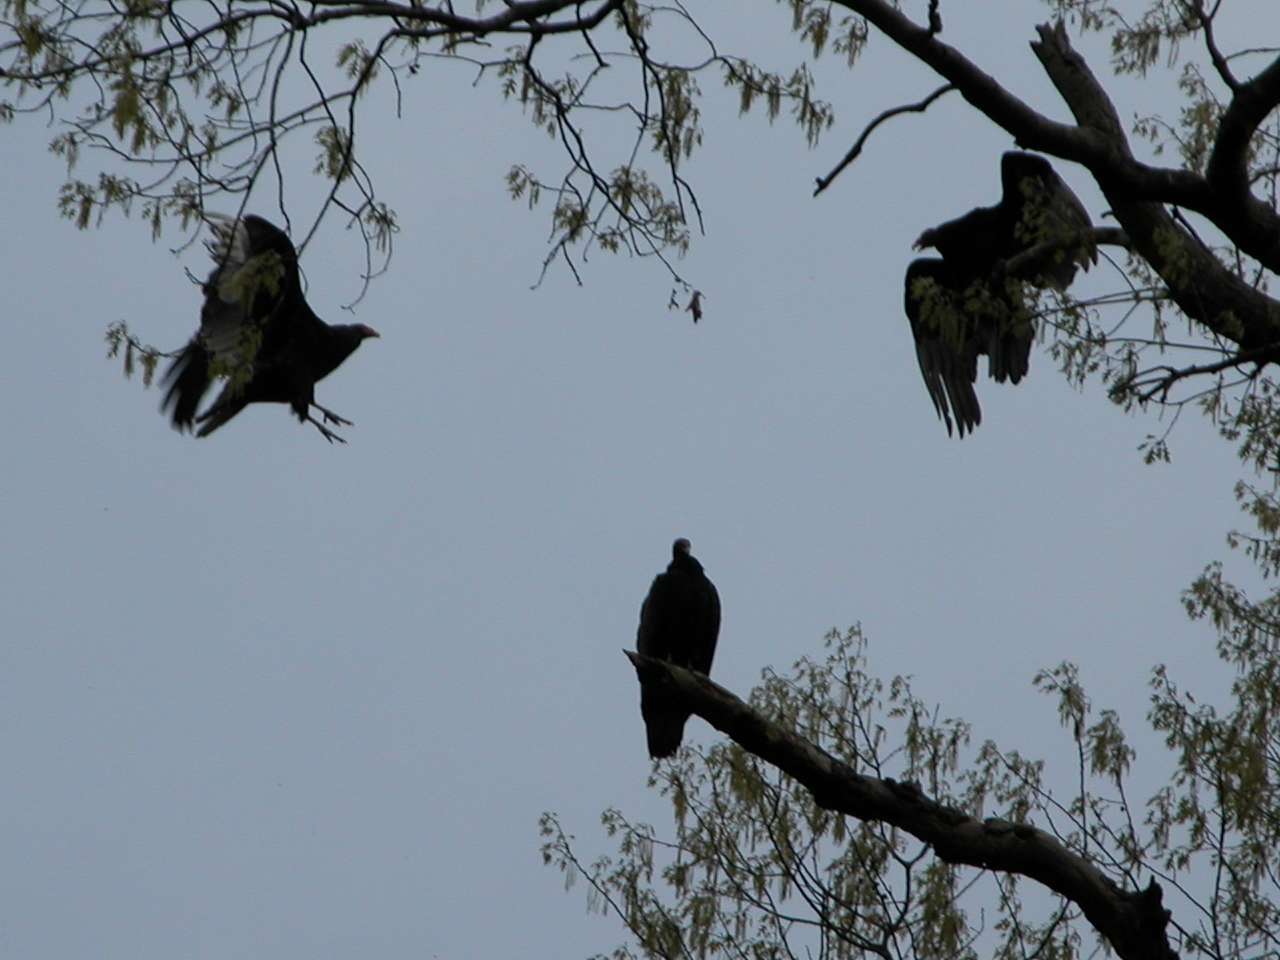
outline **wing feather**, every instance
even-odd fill
[[[1043,257],[1037,256],[1029,268],[1019,274],[1038,285],[1065,291],[1074,280],[1077,268],[1087,269],[1097,262],[1097,247],[1092,241],[1092,223],[1082,202],[1043,156],[1010,150],[1001,157],[1001,175],[1004,194],[1001,205],[1009,210],[1012,230],[1006,244],[1005,258],[1010,258],[1037,244],[1054,243],[1062,244]]]
[[[954,272],[945,261],[933,257],[912,261],[906,273],[904,296],[905,311],[909,320],[921,375],[935,410],[951,436],[954,423],[961,437],[981,423],[981,413],[974,386],[977,376],[977,356],[981,351],[971,321],[958,306]]]

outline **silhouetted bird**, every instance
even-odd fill
[[[982,422],[975,389],[978,356],[987,355],[989,375],[998,382],[1018,382],[1027,372],[1035,330],[1031,309],[1022,292],[1022,283],[1063,290],[1073,281],[1077,267],[1096,262],[1089,218],[1081,203],[1042,156],[1008,151],[1001,158],[1002,201],[994,207],[981,207],[921,234],[915,248],[934,247],[943,258],[922,258],[910,263],[905,277],[904,306],[910,322],[921,372],[937,414],[952,433],[952,416],[961,437]],[[1029,259],[1013,262],[1024,253]]]
[[[181,432],[199,425],[196,436],[207,436],[254,402],[287,403],[301,422],[311,422],[328,441],[346,442],[324,424],[348,425],[352,423],[314,402],[314,385],[338,367],[367,338],[380,335],[367,325],[329,325],[314,314],[302,294],[296,251],[286,234],[267,221],[252,214],[239,220],[219,214],[207,214],[213,238],[206,244],[216,264],[204,285],[200,329],[164,374],[167,387],[161,410],[172,408],[172,425]],[[201,413],[197,411],[207,390],[218,377],[228,380],[215,401]],[[322,414],[325,424],[311,414],[312,406]]]
[[[716,588],[705,575],[702,566],[690,553],[691,543],[682,537],[673,543],[671,564],[653,582],[641,609],[637,641],[637,652],[709,675],[716,646],[720,621],[720,604]],[[646,727],[649,755],[655,759],[673,755],[679,747],[690,712],[673,701],[669,693],[642,682],[641,693],[641,710]]]

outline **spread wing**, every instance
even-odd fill
[[[258,344],[251,342],[284,332],[273,328],[289,325],[298,312],[292,308],[301,297],[296,249],[284,233],[264,219],[251,215],[238,220],[223,215],[209,214],[211,238],[206,245],[216,265],[205,284],[199,336],[215,359],[229,368],[240,363],[251,363]]]
[[[172,409],[172,422],[178,430],[192,429],[202,399],[214,380],[224,376],[229,381],[216,405],[224,408],[253,376],[256,361],[268,359],[279,343],[288,339],[295,298],[301,299],[296,252],[285,233],[256,215],[238,219],[219,214],[206,214],[212,236],[205,244],[215,264],[203,287],[204,296],[199,330],[165,373],[166,391],[161,410]]]
[[[1038,257],[1019,275],[1039,285],[1065,290],[1074,279],[1078,267],[1086,269],[1097,262],[1097,249],[1092,240],[1092,223],[1084,205],[1044,157],[1011,150],[1001,158],[1001,175],[1004,194],[1001,205],[1008,209],[1013,231],[1007,242],[1006,257],[1012,257],[1038,244],[1050,243],[1055,246],[1042,257]]]
[[[1001,157],[1002,198],[995,207],[980,207],[922,233],[915,246],[936,248],[943,258],[915,260],[908,268],[905,281],[905,311],[910,322],[921,374],[938,416],[952,433],[954,423],[962,437],[982,421],[975,390],[978,355],[988,355],[990,376],[998,382],[1019,382],[1027,373],[1036,328],[1024,285],[1067,289],[1079,268],[1097,261],[1090,220],[1084,206],[1043,156],[1012,150]],[[1027,259],[1009,267],[1010,261],[1026,253]]]
[[[981,351],[970,321],[960,310],[959,298],[963,291],[955,289],[955,274],[942,259],[927,258],[914,260],[906,271],[904,305],[910,324],[921,374],[938,417],[943,420],[950,436],[953,429],[953,417],[961,438],[981,423],[981,413],[974,387],[977,376],[977,357]]]

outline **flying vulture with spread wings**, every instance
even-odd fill
[[[207,214],[213,238],[206,244],[216,264],[203,286],[204,299],[199,330],[167,370],[163,379],[168,388],[160,409],[170,411],[173,425],[179,431],[193,430],[203,438],[229,421],[249,404],[261,402],[288,403],[300,422],[311,422],[329,442],[346,442],[325,424],[347,425],[351,422],[314,402],[314,385],[336,369],[367,338],[380,335],[363,324],[329,325],[319,318],[308,305],[301,289],[297,253],[288,236],[265,219],[251,215],[237,219],[218,214]],[[215,401],[202,412],[198,411],[204,395],[217,379],[227,380]],[[322,415],[323,422],[311,414],[312,407]]]
[[[1097,253],[1091,239],[1092,224],[1081,202],[1042,156],[1020,152],[1006,152],[1001,159],[1002,198],[996,206],[981,207],[922,233],[915,248],[935,248],[942,257],[917,259],[908,266],[905,279],[904,304],[914,338],[920,370],[936,412],[951,434],[954,422],[962,438],[982,421],[975,389],[979,356],[987,355],[989,375],[998,382],[1018,383],[1028,370],[1030,350],[1035,334],[1032,306],[1023,292],[1023,284],[1065,291],[1078,269],[1096,262]]]
[[[653,582],[641,609],[636,649],[641,654],[709,675],[716,646],[720,622],[720,603],[716,588],[706,576],[700,563],[692,555],[690,541],[681,537],[673,543],[671,564]],[[674,702],[669,694],[651,684],[641,683],[641,711],[646,727],[649,755],[656,759],[673,755],[680,746],[689,711]]]

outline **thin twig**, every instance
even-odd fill
[[[946,93],[957,88],[952,84],[945,84],[917,103],[899,106],[886,110],[871,121],[842,160],[827,176],[816,178],[814,197],[824,191],[839,174],[859,156],[869,135],[883,122],[897,115],[910,112],[924,112],[936,100]]]
[[[1199,375],[1217,373],[1252,362],[1259,363],[1259,368],[1249,378],[1257,375],[1263,365],[1276,355],[1276,344],[1272,344],[1234,354],[1218,362],[1191,366],[1179,369],[1163,365],[1150,368],[1135,374],[1115,387],[1113,391],[1118,394],[1145,387],[1137,396],[1139,403],[1146,403],[1159,393],[1162,403],[1167,400],[1170,389],[1180,380]],[[1154,377],[1160,371],[1165,371],[1164,376]]]

